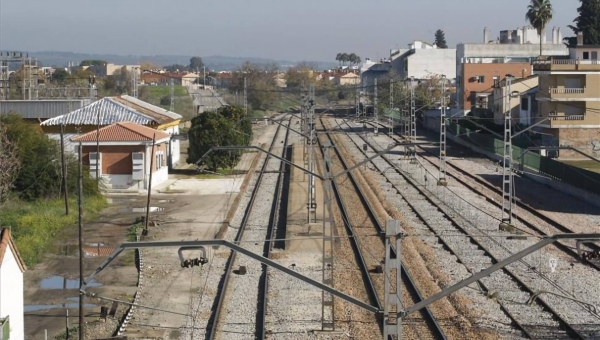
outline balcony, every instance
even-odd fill
[[[547,92],[539,92],[540,96],[538,98],[543,101],[546,98],[550,98],[551,100],[564,101],[583,101],[590,97],[594,97],[586,87],[580,88],[549,87]]]
[[[551,58],[548,60],[537,60],[532,63],[534,71],[600,71],[600,60],[595,59],[593,60],[567,59],[557,58]]]

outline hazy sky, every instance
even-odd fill
[[[358,53],[362,58],[369,57],[375,59],[388,56],[390,48],[405,48],[410,41],[417,39],[433,41],[435,31],[439,28],[445,31],[448,45],[452,47],[461,42],[482,42],[483,28],[487,26],[492,32],[490,38],[496,38],[501,29],[514,29],[527,24],[524,18],[528,0],[299,0],[110,0],[0,0],[0,50],[40,51],[44,50],[137,55],[173,54],[206,56],[219,55],[281,59],[333,61],[337,52]],[[556,12],[548,27],[560,26],[565,37],[573,34],[566,26],[577,16],[578,0],[552,0]]]

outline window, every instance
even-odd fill
[[[581,59],[588,60],[590,59],[590,52],[588,51],[584,51],[583,54],[583,58]]]
[[[521,100],[521,111],[528,111],[529,109],[529,98],[527,97],[522,97]]]
[[[499,85],[500,80],[498,76],[494,76],[493,78],[494,86],[496,87],[500,86]]]
[[[164,151],[157,151],[155,155],[155,158],[156,170],[158,170],[165,166],[165,164]]]
[[[408,61],[406,58],[404,61],[404,71],[407,72],[408,70]]]
[[[593,60],[597,60],[598,58],[598,52],[596,51],[592,51],[591,54],[591,59]]]

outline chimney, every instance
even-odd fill
[[[486,26],[484,29],[484,33],[483,40],[484,38],[484,43],[487,44],[489,40],[489,31]]]
[[[583,44],[583,32],[578,32],[577,35],[577,46],[582,46]]]
[[[552,30],[552,42],[553,44],[557,44],[559,43],[558,40],[557,28],[555,27],[553,27]]]

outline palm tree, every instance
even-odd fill
[[[343,65],[345,65],[345,62],[349,61],[349,55],[346,53],[342,53],[341,58]]]
[[[336,58],[335,60],[340,62],[340,66],[341,66],[342,58],[342,53],[337,53]]]
[[[356,64],[360,64],[361,62],[361,58],[358,56],[356,56],[355,61]]]
[[[353,64],[353,66],[356,62],[356,59],[357,57],[355,53],[351,53],[349,56],[349,62]]]
[[[526,18],[532,26],[536,29],[538,34],[540,38],[540,58],[542,55],[542,38],[541,36],[548,22],[552,21],[553,14],[553,10],[552,5],[549,0],[532,0],[528,6],[528,10],[526,14]]]

